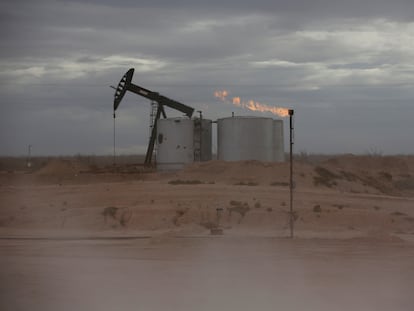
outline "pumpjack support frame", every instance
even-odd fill
[[[113,105],[114,115],[115,117],[115,112],[118,108],[126,92],[128,91],[144,97],[158,104],[158,106],[151,132],[150,140],[148,145],[144,165],[151,165],[156,138],[158,120],[160,119],[161,115],[165,118],[167,117],[165,111],[164,106],[177,110],[183,113],[188,117],[191,118],[194,111],[194,108],[188,106],[157,93],[132,83],[132,79],[134,72],[134,68],[130,68],[124,75],[119,82],[114,95],[114,101]]]

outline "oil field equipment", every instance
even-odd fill
[[[115,89],[113,109],[114,113],[113,115],[115,119],[115,113],[127,90],[128,91],[144,97],[152,101],[151,102],[156,104],[156,111],[153,118],[151,126],[151,132],[144,163],[146,165],[151,165],[157,133],[157,124],[162,114],[163,118],[167,118],[164,108],[165,106],[179,111],[185,114],[190,119],[194,111],[194,108],[188,106],[164,96],[156,92],[151,91],[140,86],[131,83],[134,72],[134,68],[130,68],[124,75]]]

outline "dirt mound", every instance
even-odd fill
[[[161,172],[155,173],[152,169],[148,170],[141,166],[133,165],[124,165],[107,168],[98,168],[95,164],[75,159],[55,158],[50,160],[41,168],[34,171],[35,178],[45,182],[62,182],[62,180],[77,182],[107,181],[118,178],[120,180],[128,179],[133,180],[162,180],[173,181],[177,184],[206,184],[219,183],[229,185],[289,187],[290,173],[290,162],[276,163],[253,161],[243,161],[233,162],[219,161],[197,162],[186,166],[183,170],[175,172]],[[343,155],[332,157],[321,162],[311,163],[295,160],[293,168],[295,186],[299,189],[311,189],[315,188],[344,192],[410,196],[414,196],[414,156],[365,156]]]
[[[314,184],[317,186],[322,186],[348,192],[395,195],[412,195],[414,192],[414,157],[410,156],[363,156],[345,155],[335,157],[322,162],[315,166]]]
[[[364,156],[346,155],[341,156],[336,156],[323,162],[323,165],[340,168],[343,170],[358,171],[386,171],[395,173],[399,173],[403,174],[413,168],[414,158],[410,157],[392,156],[370,156],[368,155]]]
[[[183,170],[176,174],[177,178],[185,180],[198,180],[206,182],[222,182],[230,184],[241,184],[254,185],[259,184],[263,185],[277,182],[282,183],[288,182],[289,178],[289,163],[272,163],[256,161],[240,161],[236,162],[214,161],[210,161],[208,162],[195,163],[188,166]]]
[[[75,160],[55,159],[51,159],[46,165],[35,172],[36,175],[76,175],[81,173],[90,169],[88,165]]]
[[[414,157],[382,157],[345,155],[335,157],[316,164],[312,164],[295,161],[293,169],[295,186],[304,189],[321,188],[344,192],[395,195],[407,195],[411,196],[414,192]],[[223,161],[208,161],[210,162],[193,163],[182,170],[166,177],[182,183],[189,180],[193,183],[222,183],[230,185],[265,186],[289,186],[290,172],[290,162],[276,163],[253,161],[227,162]]]

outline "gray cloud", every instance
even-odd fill
[[[225,88],[233,95],[271,105],[296,108],[297,149],[315,152],[348,152],[363,153],[372,148],[388,153],[413,153],[414,147],[411,141],[413,109],[414,55],[414,3],[406,1],[255,1],[211,1],[203,3],[188,1],[3,1],[0,5],[0,83],[2,115],[0,135],[1,154],[23,154],[29,143],[41,154],[109,153],[112,147],[112,106],[113,90],[108,86],[115,84],[129,67],[136,68],[134,82],[204,111],[205,116],[213,119],[229,115],[233,110],[237,114],[260,115],[218,101],[213,95],[215,90]],[[117,111],[118,149],[128,152],[145,150],[148,137],[149,102],[130,93]]]

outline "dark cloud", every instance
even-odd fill
[[[111,153],[112,144],[112,106],[113,90],[108,86],[115,85],[128,68],[136,68],[133,82],[204,111],[206,117],[214,119],[232,114],[256,114],[215,100],[214,90],[225,88],[233,95],[271,105],[296,108],[297,149],[315,152],[365,152],[372,147],[388,153],[414,152],[409,135],[413,129],[410,120],[414,115],[411,104],[414,93],[411,87],[414,82],[414,46],[413,1],[360,0],[342,1],[210,1],[206,2],[182,1],[70,1],[42,0],[38,1],[1,1],[0,6],[0,81],[2,115],[0,132],[1,154],[23,154],[30,143],[39,154]],[[118,110],[118,148],[124,152],[143,151],[148,141],[149,101],[129,93]]]
[[[215,0],[203,2],[197,2],[190,0],[161,1],[147,0],[134,1],[132,0],[115,1],[109,0],[87,0],[85,1],[62,1],[66,3],[80,2],[98,6],[104,6],[114,8],[126,8],[130,9],[139,8],[153,8],[159,10],[169,10],[178,9],[186,11],[209,12],[234,12],[238,13],[243,12],[266,12],[292,15],[296,13],[299,15],[311,14],[315,17],[323,18],[330,17],[356,17],[360,16],[371,17],[391,17],[412,16],[413,3],[408,0],[396,0],[391,2],[386,0],[355,0],[341,1],[319,0],[308,1],[308,0],[277,1],[271,0],[257,0],[253,2],[248,0],[234,1],[219,1]]]

